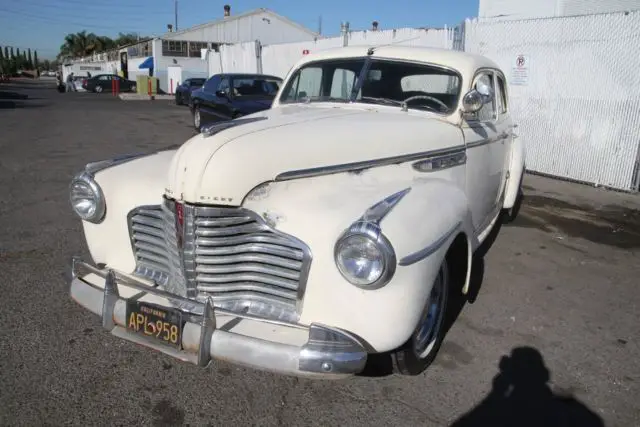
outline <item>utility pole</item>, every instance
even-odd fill
[[[178,31],[178,0],[174,0],[174,6],[175,24],[175,31]]]
[[[319,16],[318,25],[318,34],[321,35],[322,33],[322,15]]]

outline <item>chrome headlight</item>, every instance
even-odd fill
[[[337,240],[334,251],[335,261],[338,269],[345,279],[354,285],[366,289],[377,289],[387,284],[395,272],[396,264],[396,258],[395,253],[389,241],[381,232],[380,228],[375,224],[363,222],[358,222],[351,227]]]
[[[103,193],[100,187],[94,179],[92,175],[85,172],[78,175],[72,180],[70,187],[70,201],[73,209],[78,216],[82,219],[94,223],[100,223],[104,217],[106,210],[106,205]]]

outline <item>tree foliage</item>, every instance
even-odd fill
[[[50,70],[54,69],[58,66],[46,60],[44,64],[38,63],[38,58],[37,51],[33,50],[33,56],[30,48],[21,52],[19,48],[17,48],[14,54],[14,47],[4,46],[5,47],[0,46],[0,72],[10,74],[14,74],[20,70]]]
[[[68,59],[82,57],[91,55],[95,53],[99,53],[120,47],[136,43],[142,39],[135,33],[121,33],[114,39],[107,36],[96,35],[94,32],[80,31],[82,32],[68,34],[64,39],[63,43],[60,47],[60,51],[57,57],[59,59]]]

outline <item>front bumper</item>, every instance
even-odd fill
[[[102,317],[102,326],[116,336],[151,348],[181,360],[205,367],[214,359],[218,359],[262,370],[295,376],[331,378],[341,378],[362,372],[367,360],[367,353],[364,346],[358,339],[347,332],[320,324],[296,325],[223,310],[215,307],[210,299],[202,303],[171,294],[146,282],[110,269],[101,269],[75,258],[72,262],[71,297],[81,306]],[[128,330],[126,326],[126,301],[130,298],[142,299],[146,296],[159,298],[166,302],[161,304],[175,309],[176,302],[189,309],[179,308],[189,318],[182,330],[182,349],[178,350],[150,340],[144,336]],[[232,332],[226,325],[239,321],[255,322],[262,326],[268,325],[271,336],[289,336],[296,333],[306,333],[306,342],[299,345]],[[220,319],[232,320],[221,327],[217,327]],[[99,282],[88,280],[89,276],[100,278]]]

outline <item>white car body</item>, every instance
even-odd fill
[[[215,358],[286,374],[339,378],[361,372],[370,353],[396,352],[414,338],[432,298],[432,285],[451,264],[463,276],[460,292],[467,293],[473,253],[500,219],[501,212],[517,209],[524,166],[524,147],[513,135],[504,75],[495,63],[481,56],[438,49],[391,46],[369,50],[365,47],[337,48],[306,56],[291,69],[270,110],[209,127],[174,150],[90,164],[79,178],[95,188],[107,211],[96,220],[82,222],[93,264],[74,258],[71,295],[77,302],[102,317],[104,326],[116,335],[203,366]],[[447,112],[366,102],[283,102],[286,90],[293,91],[293,80],[304,65],[352,59],[399,66],[426,65],[449,72],[458,84],[451,108]],[[383,259],[385,280],[377,286],[354,285],[337,267],[337,242],[346,230],[369,227],[383,239],[376,260]],[[131,296],[164,307],[177,307],[187,319],[177,349],[128,330],[133,317],[127,318],[126,303]],[[234,223],[255,240],[241,246],[219,246]],[[259,252],[268,245],[257,237],[268,235],[289,243],[273,253],[292,253],[284,260]],[[489,105],[491,116],[481,120],[468,105],[482,93],[482,109]],[[431,361],[443,336],[439,331],[426,353]],[[490,92],[476,84],[480,76],[495,88]],[[372,67],[354,85],[370,83]],[[411,373],[420,373],[429,362],[418,363]],[[290,299],[281,306],[278,294]],[[280,270],[271,264],[295,270]]]

